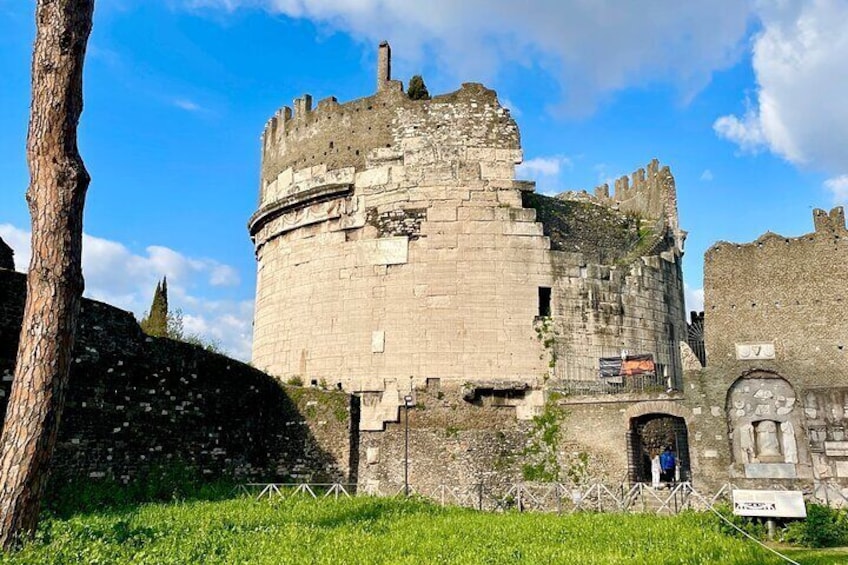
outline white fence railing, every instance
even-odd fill
[[[591,482],[583,485],[571,485],[560,483],[523,483],[488,485],[483,483],[454,485],[444,484],[419,484],[382,486],[375,483],[362,485],[338,483],[250,483],[239,486],[239,491],[259,499],[302,497],[313,498],[349,498],[355,496],[403,496],[407,493],[423,497],[443,506],[463,506],[488,511],[503,511],[510,510],[544,512],[571,513],[584,511],[599,512],[628,512],[666,514],[676,514],[685,510],[706,510],[718,502],[730,502],[735,485],[727,482],[714,491],[695,490],[690,482],[681,482],[656,490],[646,483],[607,485],[600,482]],[[848,506],[848,499],[837,486],[820,483],[811,491],[805,492],[806,498],[836,506]]]

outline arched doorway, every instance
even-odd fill
[[[642,482],[651,482],[651,457],[668,446],[674,451],[677,461],[677,481],[691,481],[691,467],[689,453],[687,425],[683,417],[671,415],[666,413],[648,413],[630,419],[628,435],[628,463],[629,479],[631,483]]]

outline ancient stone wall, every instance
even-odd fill
[[[53,468],[54,475],[61,480],[104,477],[128,481],[160,466],[185,465],[210,478],[229,477],[242,480],[281,481],[293,478],[311,480],[355,480],[357,451],[356,436],[357,405],[346,393],[282,386],[278,381],[247,365],[184,343],[144,336],[131,314],[99,302],[84,299],[67,398]],[[0,413],[10,390],[25,295],[25,276],[0,269]]]
[[[678,398],[672,399],[663,394],[614,397],[568,397],[550,394],[536,418],[525,420],[516,418],[516,396],[522,395],[519,391],[488,391],[475,397],[434,386],[414,390],[408,414],[409,481],[415,491],[432,491],[441,485],[461,491],[473,491],[474,485],[483,484],[486,492],[506,492],[508,486],[521,482],[556,482],[579,485],[596,479],[612,486],[627,482],[629,465],[627,432],[629,424],[628,414],[641,407],[647,410],[668,411],[671,404],[673,411],[688,414]],[[362,431],[360,441],[359,476],[361,489],[387,494],[397,492],[403,487],[405,456],[407,413],[404,408],[397,423],[388,423],[384,431]]]
[[[799,237],[785,237],[769,232],[750,244],[719,242],[708,250],[705,257],[705,343],[710,364],[722,366],[731,372],[740,373],[753,363],[764,368],[774,367],[776,363],[801,386],[842,385],[848,368],[848,305],[841,284],[848,274],[848,232],[845,228],[843,211],[840,206],[828,214],[822,210],[814,210],[815,232]]]
[[[12,249],[0,238],[0,269],[15,270],[14,257],[14,253]]]
[[[681,373],[678,343],[685,335],[681,250],[666,218],[642,218],[586,197],[576,201],[566,194],[554,199],[538,195],[525,195],[525,203],[532,205],[542,217],[546,235],[551,236],[552,246],[550,256],[553,272],[551,323],[544,321],[536,325],[539,338],[547,347],[552,377],[566,381],[572,392],[599,390],[599,359],[631,354],[650,354],[657,365],[653,383],[660,388],[679,388]]]
[[[309,94],[295,101],[295,111],[285,106],[267,124],[262,137],[263,153],[261,202],[267,202],[277,196],[272,183],[288,187],[292,173],[318,166],[330,171],[352,167],[357,171],[367,168],[366,160],[375,150],[388,149],[394,154],[404,151],[403,139],[424,138],[432,140],[433,149],[446,145],[519,148],[519,131],[507,111],[499,106],[494,92],[478,84],[466,83],[456,92],[434,97],[430,100],[414,101],[409,99],[399,87],[381,91],[371,96],[341,104],[334,98],[323,99],[313,110]]]
[[[848,484],[848,456],[845,373],[848,363],[844,347],[847,336],[844,320],[848,312],[842,296],[841,282],[846,276],[848,253],[844,215],[841,207],[828,212],[814,210],[815,232],[799,237],[787,238],[770,232],[749,244],[716,243],[705,257],[705,341],[708,363],[705,369],[687,374],[687,401],[694,411],[709,409],[724,418],[723,434],[715,432],[716,444],[702,446],[712,456],[703,460],[703,477],[717,481],[729,476],[735,483],[761,487],[765,484],[806,485],[824,479]],[[713,432],[704,428],[700,435],[712,441]]]
[[[569,216],[573,228],[597,211],[611,225],[610,242],[601,255],[574,243],[594,240],[590,232],[580,239],[551,227],[545,209],[525,202],[534,184],[515,180],[515,165],[522,160],[517,126],[491,90],[469,83],[456,92],[427,101],[410,101],[389,75],[390,60],[378,70],[378,84],[386,85],[372,97],[341,105],[331,100],[312,111],[307,98],[297,102],[293,117],[286,108],[268,124],[264,137],[261,203],[249,224],[258,262],[253,363],[284,381],[293,377],[334,384],[362,395],[362,430],[382,430],[385,422],[397,421],[403,391],[425,386],[427,378],[439,378],[444,388],[458,388],[465,383],[516,382],[539,388],[552,377],[598,382],[598,358],[626,350],[653,354],[663,370],[661,387],[665,389],[665,372],[676,373],[678,340],[685,330],[680,269],[682,236],[677,227],[673,177],[653,162],[647,179],[625,190],[631,211],[616,211],[610,198],[595,199],[583,213]],[[532,409],[517,411],[527,419],[539,408],[540,394],[524,397]],[[552,239],[554,232],[572,243],[568,251]]]

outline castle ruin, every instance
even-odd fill
[[[382,431],[387,422],[397,422],[404,397],[427,388],[460,391],[474,402],[486,398],[514,408],[518,419],[530,419],[544,404],[544,390],[554,385],[576,391],[601,392],[622,387],[620,379],[598,380],[600,360],[646,354],[654,365],[644,382],[664,391],[678,386],[682,375],[677,342],[686,337],[681,262],[684,234],[678,224],[674,180],[668,168],[654,163],[594,193],[548,197],[534,192],[534,183],[514,178],[522,156],[518,126],[492,90],[471,82],[457,91],[420,102],[408,99],[400,82],[391,79],[391,50],[385,42],[379,46],[376,94],[342,104],[330,97],[313,107],[309,94],[277,112],[263,130],[260,205],[248,224],[258,264],[253,364],[279,378],[329,384],[362,396],[361,430]]]
[[[184,462],[210,477],[351,482],[365,492],[396,493],[406,480],[422,493],[427,485],[447,485],[480,494],[523,481],[580,485],[592,480],[614,485],[650,482],[650,455],[670,445],[678,456],[676,479],[714,492],[727,487],[804,490],[825,502],[848,505],[848,306],[841,286],[848,275],[848,239],[843,208],[813,211],[814,232],[790,238],[769,232],[750,244],[718,242],[705,254],[705,310],[685,323],[681,266],[685,233],[678,224],[675,179],[658,161],[595,191],[545,196],[514,175],[522,156],[518,126],[493,91],[475,83],[426,101],[411,101],[392,77],[389,45],[380,45],[376,94],[343,104],[330,97],[313,107],[308,94],[276,113],[263,132],[260,204],[249,223],[258,263],[253,362],[260,371],[180,343],[145,337],[129,313],[85,300],[57,462],[62,478],[134,480],[162,463]],[[13,272],[12,250],[0,241],[0,413],[11,383],[25,290],[24,276]]]

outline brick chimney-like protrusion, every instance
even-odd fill
[[[385,90],[391,78],[391,49],[389,43],[384,40],[379,44],[378,53],[377,76],[377,91],[379,92]]]

